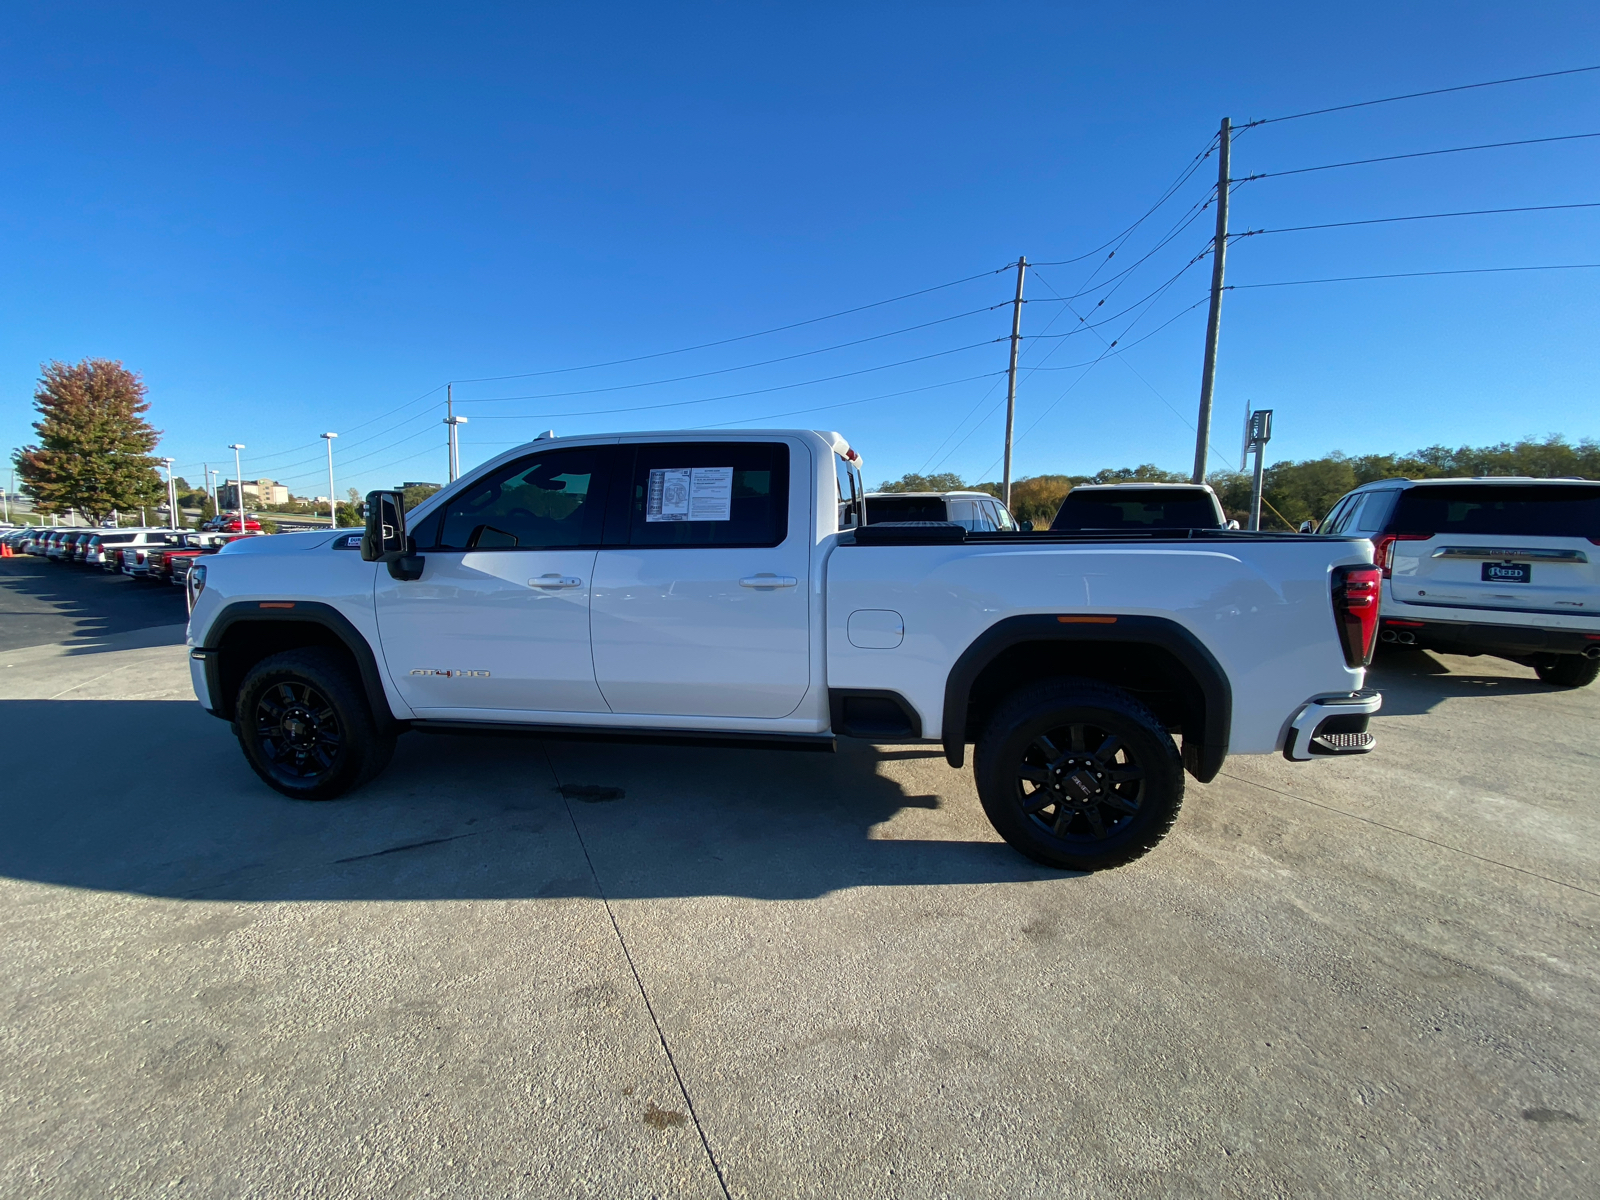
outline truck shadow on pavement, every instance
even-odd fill
[[[950,770],[935,746],[882,748],[841,738],[839,754],[420,735],[404,736],[389,771],[357,794],[324,804],[292,801],[267,788],[251,773],[227,727],[187,701],[0,701],[0,715],[14,753],[1,807],[0,875],[38,883],[200,901],[524,899],[737,896],[766,899],[808,898],[851,887],[1043,881],[1072,876],[1033,864],[995,838],[970,792],[970,774]],[[885,777],[884,767],[960,798],[954,805]],[[63,737],[84,736],[94,753],[54,753]],[[879,827],[904,813],[920,836]]]
[[[1477,657],[1449,656],[1448,662],[1422,650],[1390,650],[1378,654],[1369,672],[1367,686],[1378,689],[1384,696],[1380,717],[1427,714],[1448,700],[1478,697],[1492,698],[1516,695],[1558,694],[1562,691],[1538,680],[1532,669],[1490,656]]]

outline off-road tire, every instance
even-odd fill
[[[1164,727],[1144,705],[1125,691],[1090,680],[1060,679],[1022,689],[1001,704],[977,742],[973,765],[980,800],[994,827],[1009,844],[1028,857],[1052,867],[1089,871],[1119,866],[1143,855],[1163,838],[1176,820],[1183,798],[1184,774],[1178,749]]]
[[[1540,662],[1535,662],[1534,668],[1540,680],[1551,685],[1566,688],[1574,688],[1586,686],[1594,682],[1600,675],[1600,659],[1591,659],[1578,655],[1560,655]]]
[[[390,761],[395,746],[394,734],[381,733],[354,673],[336,652],[323,648],[307,648],[283,652],[263,659],[248,672],[238,692],[234,726],[247,761],[263,781],[288,797],[307,800],[331,800],[354,790],[378,775]]]

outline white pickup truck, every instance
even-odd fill
[[[1368,721],[1381,699],[1362,685],[1377,633],[1378,575],[1368,539],[1210,530],[977,534],[946,522],[864,525],[859,457],[838,434],[812,431],[634,434],[539,440],[497,457],[406,513],[397,492],[371,493],[365,534],[316,532],[237,540],[190,571],[192,679],[201,704],[234,727],[248,762],[267,784],[292,797],[328,800],[380,773],[401,731],[482,731],[831,750],[837,735],[885,741],[937,740],[958,769],[972,743],[978,794],[997,831],[1020,852],[1051,865],[1090,870],[1129,861],[1157,843],[1176,818],[1187,773],[1208,782],[1231,753],[1283,753],[1293,761],[1371,750]]]

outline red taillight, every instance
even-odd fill
[[[1347,665],[1354,668],[1370,665],[1376,641],[1382,573],[1376,565],[1336,567],[1333,574],[1333,608]]]
[[[1428,540],[1435,535],[1429,534],[1380,534],[1372,539],[1374,547],[1374,563],[1381,568],[1382,578],[1390,578],[1394,554],[1394,543],[1398,541],[1411,541]]]

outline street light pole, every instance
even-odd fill
[[[167,485],[169,516],[169,529],[178,529],[176,493],[172,467],[175,459],[168,457],[162,459],[167,471]]]
[[[340,436],[335,432],[326,432],[321,435],[326,441],[327,447],[329,489],[330,521],[330,528],[337,528],[336,492],[335,491],[332,446],[333,440]]]
[[[245,516],[243,498],[243,485],[239,451],[247,447],[243,444],[229,444],[228,448],[234,451],[236,464],[236,497],[241,536],[245,533]]]

